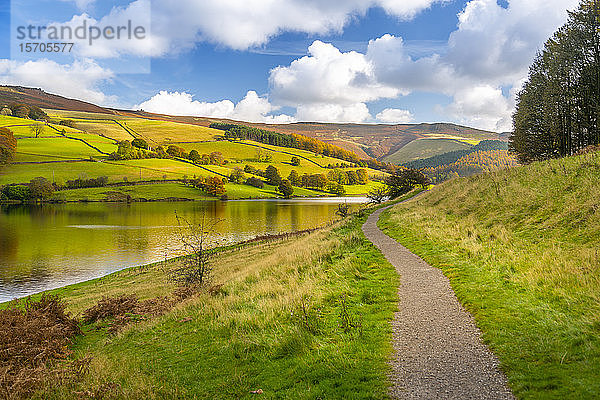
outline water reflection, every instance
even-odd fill
[[[239,242],[259,235],[280,233],[311,228],[325,224],[332,220],[338,203],[346,201],[356,207],[365,199],[262,200],[221,202],[151,203],[119,204],[85,203],[39,206],[0,206],[0,302],[48,289],[97,277],[130,266],[143,264],[164,259],[165,255],[173,256],[178,246],[179,228],[175,214],[195,224],[200,223],[203,217],[221,220],[216,226],[214,240],[223,243]]]

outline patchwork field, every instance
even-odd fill
[[[330,170],[325,166],[340,164],[341,160],[298,149],[284,148],[248,141],[231,142],[215,139],[224,132],[202,126],[174,122],[151,120],[115,115],[48,110],[52,122],[45,126],[42,133],[36,138],[30,127],[37,123],[31,120],[12,117],[0,117],[0,126],[8,126],[18,139],[17,152],[13,163],[0,171],[0,185],[27,183],[34,178],[41,177],[63,186],[68,180],[97,178],[106,175],[109,184],[120,184],[115,190],[105,188],[66,190],[59,191],[54,197],[71,201],[82,199],[93,200],[107,199],[106,193],[111,191],[135,198],[158,199],[173,197],[196,199],[207,197],[200,190],[195,195],[191,193],[194,189],[178,184],[124,186],[135,182],[166,181],[216,176],[228,178],[235,168],[244,168],[247,164],[263,171],[270,164],[274,165],[285,179],[293,169],[300,174],[327,174]],[[121,140],[131,140],[138,137],[144,139],[153,147],[174,144],[188,151],[196,150],[200,154],[221,153],[226,163],[222,165],[196,165],[186,160],[170,159],[146,159],[110,161],[108,155],[118,150],[117,142]],[[270,186],[263,189],[229,183],[227,187],[228,198],[244,198],[277,197],[276,188]],[[352,195],[364,194],[379,183],[371,182],[366,185],[345,185],[346,193]],[[322,196],[330,193],[295,187],[294,196]],[[300,166],[292,166],[291,157],[300,157]],[[72,127],[57,124],[64,120],[75,122]],[[370,176],[382,176],[380,171],[368,170]],[[268,163],[263,159],[267,154],[271,158]]]

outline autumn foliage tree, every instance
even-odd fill
[[[212,196],[217,197],[224,195],[226,191],[223,180],[218,177],[211,177],[206,180],[205,187],[205,191]]]
[[[0,127],[0,167],[9,164],[13,159],[16,152],[17,145],[17,141],[14,137],[12,131],[6,128]]]

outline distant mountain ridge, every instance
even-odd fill
[[[41,89],[28,88],[19,86],[0,86],[0,105],[16,102],[21,102],[37,106],[41,108],[123,115],[190,124],[204,126],[208,126],[214,122],[228,122],[252,126],[283,133],[296,133],[321,140],[355,152],[360,157],[370,157],[381,159],[399,150],[407,144],[415,140],[427,138],[434,138],[438,135],[453,136],[476,140],[507,140],[507,136],[501,134],[449,123],[389,124],[361,124],[302,122],[287,124],[271,124],[242,122],[219,118],[184,116],[173,116],[149,113],[144,111],[120,110],[101,107],[87,102],[47,93]]]

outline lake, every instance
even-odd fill
[[[0,302],[54,288],[103,276],[125,268],[163,260],[180,254],[180,239],[182,230],[177,218],[197,224],[203,221],[218,221],[211,235],[211,243],[228,244],[244,241],[260,235],[296,231],[322,226],[333,220],[339,203],[348,202],[355,209],[365,202],[365,198],[323,198],[314,199],[218,201],[165,203],[161,202],[124,204],[120,203],[73,203],[41,206],[21,205],[0,206]]]

